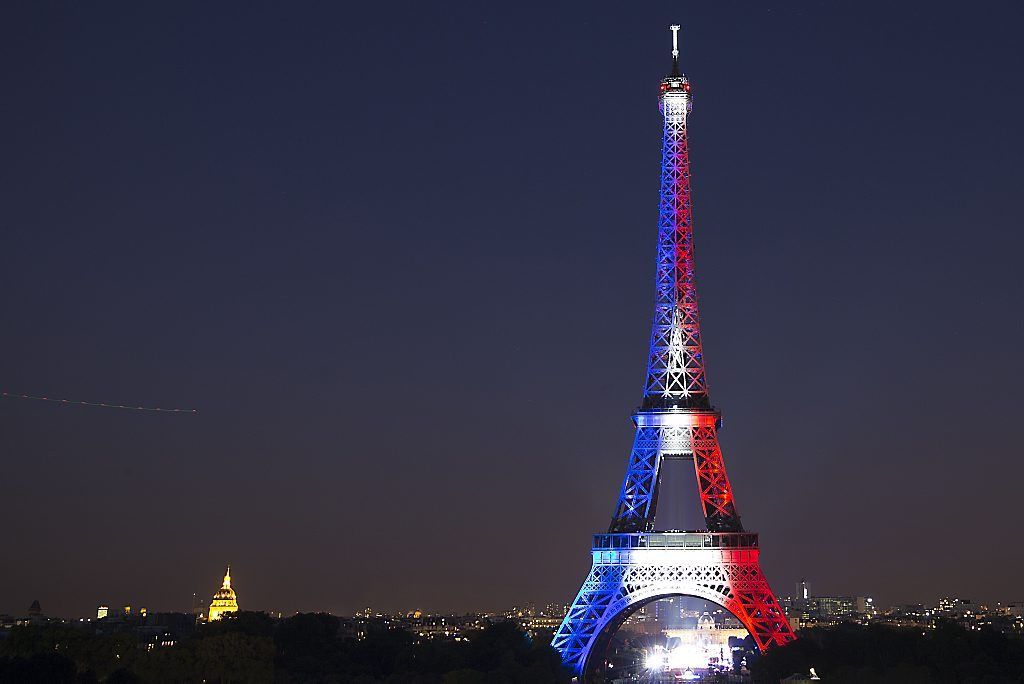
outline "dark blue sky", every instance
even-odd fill
[[[1020,600],[1021,383],[1024,324],[1021,313],[1022,5],[1007,1],[972,3],[361,3],[7,4],[0,12],[0,293],[0,391],[199,409],[198,415],[158,414],[0,399],[3,523],[0,612],[21,613],[36,598],[53,615],[87,614],[101,603],[187,610],[192,592],[211,595],[230,559],[243,608],[348,612],[358,608],[468,610],[571,600],[589,565],[590,536],[608,525],[632,438],[629,414],[640,400],[653,292],[660,132],[656,87],[669,65],[669,23],[682,23],[682,64],[696,91],[690,131],[705,349],[713,400],[724,411],[723,447],[744,524],[762,534],[764,568],[781,595],[806,576],[818,592],[874,595],[882,603],[955,595]]]

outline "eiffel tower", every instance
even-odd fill
[[[656,301],[643,400],[632,416],[636,431],[624,481],[608,533],[594,535],[592,568],[551,643],[574,673],[585,676],[599,666],[611,636],[628,617],[648,603],[670,596],[694,596],[721,605],[744,625],[762,651],[793,640],[794,635],[760,567],[758,534],[743,530],[717,438],[721,414],[711,405],[705,373],[696,291],[686,119],[692,108],[691,83],[678,69],[678,26],[673,26],[672,72],[660,84],[659,105],[664,120],[656,281]],[[707,529],[692,531],[656,531],[654,524],[663,464],[668,459],[691,459]]]

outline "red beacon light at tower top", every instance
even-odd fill
[[[674,116],[687,115],[692,109],[692,100],[691,85],[685,76],[676,72],[662,80],[659,87],[659,103],[664,114]]]
[[[692,88],[691,85],[685,77],[671,77],[662,81],[660,85],[660,90],[663,94],[669,91],[682,91],[686,93],[690,93]]]

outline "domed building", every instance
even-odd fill
[[[230,565],[228,565],[223,581],[222,586],[214,595],[209,609],[208,620],[212,621],[221,619],[225,613],[234,613],[238,612],[238,606],[236,594],[231,586]]]

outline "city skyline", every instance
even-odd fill
[[[682,22],[681,49],[699,106],[690,121],[698,269],[709,379],[727,424],[721,438],[741,508],[763,539],[762,564],[781,594],[804,576],[826,593],[916,603],[953,595],[1013,602],[1024,551],[1012,544],[1016,484],[1024,475],[1012,419],[1024,406],[1015,386],[1023,371],[1016,205],[1024,138],[1014,118],[1023,96],[1011,83],[1021,64],[1014,30],[1024,10],[1007,2],[967,11],[955,3],[910,7],[650,6],[625,14],[609,2],[544,9],[505,4],[444,13],[410,4],[395,8],[251,8],[15,7],[2,9],[9,105],[0,115],[6,154],[0,196],[6,248],[0,254],[9,332],[0,342],[0,391],[116,404],[192,408],[196,414],[158,414],[0,398],[8,523],[0,574],[0,613],[16,614],[35,599],[55,615],[88,615],[101,602],[132,600],[152,611],[182,608],[232,561],[247,608],[351,614],[362,608],[465,612],[569,601],[588,565],[589,533],[608,524],[643,376],[657,220],[657,82],[665,73],[663,26]],[[994,558],[985,566],[962,560],[967,539]]]
[[[284,612],[261,606],[220,604],[220,615],[210,619],[208,611],[220,599],[233,600],[234,594],[225,598],[222,592],[228,588],[226,576],[217,591],[193,596],[191,607],[150,607],[144,601],[98,602],[88,614],[54,614],[36,599],[22,609],[0,614],[0,626],[29,621],[67,623],[98,621],[104,619],[141,619],[156,615],[192,615],[194,625],[223,619],[223,614],[240,612],[265,615],[275,620],[306,614],[329,614],[340,618],[383,619],[407,618],[413,620],[448,617],[470,617],[494,619],[543,618],[545,629],[553,631],[561,622],[571,604],[555,602],[544,604],[529,601],[492,609],[464,611],[427,611],[414,606],[396,610],[383,610],[373,606],[365,606],[350,613],[338,613],[327,611],[300,611]],[[802,619],[799,610],[815,614],[811,622],[825,620],[883,624],[894,624],[910,615],[923,621],[969,618],[975,620],[1001,615],[1024,619],[1024,600],[1007,599],[994,601],[980,601],[970,596],[946,595],[927,601],[895,601],[889,604],[878,603],[872,595],[830,594],[810,590],[811,584],[804,580],[797,583],[794,591],[779,591],[777,595],[790,620],[804,620],[796,623],[802,629],[808,626],[806,616]],[[703,604],[705,610],[722,616],[733,625],[743,627],[735,615],[717,603],[694,596],[673,594],[647,604],[631,614],[623,624],[634,624],[639,617],[657,615],[668,605],[678,602],[692,605]]]

